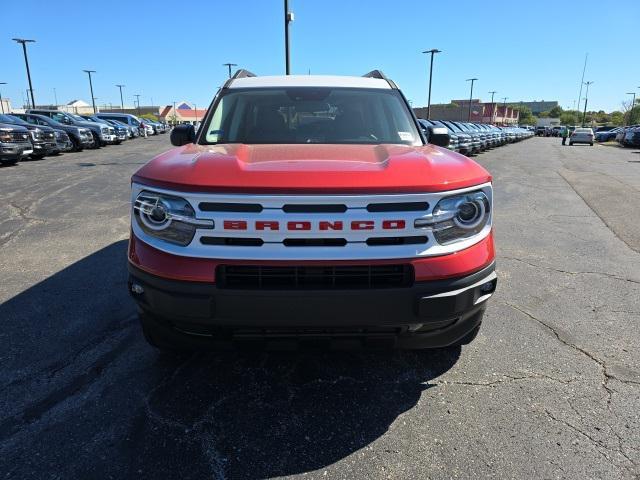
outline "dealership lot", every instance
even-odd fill
[[[126,287],[126,241],[129,231],[129,176],[151,156],[168,148],[168,136],[157,136],[109,148],[30,161],[0,169],[3,207],[0,211],[0,318],[2,322],[0,365],[0,469],[4,478],[161,478],[171,471],[183,478],[259,478],[305,474],[312,478],[440,478],[444,477],[555,478],[632,478],[640,474],[640,243],[640,152],[605,146],[562,147],[558,138],[535,138],[481,154],[476,159],[494,174],[499,285],[476,342],[455,352],[330,352],[199,354],[181,358],[162,357],[144,343]]]

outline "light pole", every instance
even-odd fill
[[[508,97],[503,97],[503,111],[504,109],[503,116],[503,126],[506,125],[506,111],[507,113],[506,106],[506,99],[507,101]]]
[[[195,121],[194,125],[197,125],[198,119],[197,105],[195,102],[194,104],[195,117]]]
[[[634,92],[628,92],[625,94],[630,95],[634,96],[633,97],[630,109],[629,110],[628,116],[629,122],[630,124],[631,114],[632,116],[632,111],[635,105],[636,93]],[[625,120],[625,124],[627,123]]]
[[[138,94],[134,94],[134,96],[136,97],[137,109],[137,113],[139,117],[140,115],[140,108],[139,97],[142,95]]]
[[[468,121],[470,121],[471,117],[471,106],[473,94],[473,90],[474,82],[478,80],[477,78],[473,78],[465,80],[471,82],[470,92],[470,96],[468,114]]]
[[[125,85],[119,84],[115,85],[119,88],[121,100],[121,109],[122,113],[124,113],[123,96],[122,92],[122,88],[126,86]]]
[[[35,103],[32,84],[27,54],[26,43],[35,43],[35,40],[27,39],[13,38],[13,40],[22,45],[25,62],[27,74],[29,85],[29,92],[30,90],[32,108],[35,108]]]
[[[92,100],[93,112],[95,115],[96,111],[95,101],[94,97],[92,85],[92,79],[91,75],[92,73],[96,73],[96,71],[90,70],[82,70],[88,74],[89,81],[90,87],[90,91]]]
[[[586,85],[585,100],[583,115],[582,122],[582,127],[584,127],[586,117],[586,113],[588,101],[588,96],[589,86],[593,83],[595,83],[592,81],[588,81],[584,83]]]
[[[238,64],[230,63],[224,63],[223,66],[227,66],[228,68],[228,75],[230,79],[232,75],[231,72],[232,67],[238,66],[236,65]]]
[[[58,105],[58,102],[56,88],[53,88],[55,104],[57,108]]]
[[[293,12],[289,12],[288,4],[288,0],[284,0],[284,16],[285,38],[285,53],[286,71],[286,75],[290,75],[290,56],[289,33],[289,24],[294,20],[294,16]]]
[[[422,53],[431,53],[430,60],[429,80],[428,93],[427,115],[427,119],[430,119],[431,94],[433,65],[434,54],[442,52],[437,49],[432,49],[431,50],[423,51]]]
[[[2,99],[1,90],[0,93],[0,106],[2,114],[6,113],[5,112],[4,109],[4,105]],[[8,83],[4,82],[0,82],[0,85],[5,85]]]
[[[491,91],[487,93],[491,93],[491,101],[492,107],[491,122],[489,123],[493,124],[494,122],[495,115],[495,111],[494,96],[497,91]]]

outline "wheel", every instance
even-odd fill
[[[72,136],[70,136],[70,138],[72,145],[71,151],[74,152],[80,152],[84,149],[83,148],[79,140]]]
[[[573,146],[573,142],[570,142],[569,145],[572,146]]]
[[[97,134],[93,132],[92,131],[92,136],[94,140],[93,146],[89,148],[94,149],[99,149],[101,145],[101,142]]]
[[[17,159],[13,159],[11,160],[2,160],[0,161],[0,165],[4,166],[8,166],[17,164],[19,160]]]
[[[590,142],[590,146],[593,146],[595,144],[591,143]]]
[[[39,160],[43,159],[46,155],[46,154],[33,154],[30,156],[32,160]]]

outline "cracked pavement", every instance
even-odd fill
[[[537,138],[484,153],[476,158],[494,174],[499,284],[476,342],[460,350],[412,352],[326,352],[197,354],[173,358],[159,355],[144,343],[126,287],[126,240],[128,233],[129,176],[151,156],[168,148],[168,135],[0,168],[0,272],[0,341],[0,477],[10,479],[87,478],[260,478],[304,476],[310,478],[640,478],[640,190],[640,165],[635,151],[602,146],[562,147],[559,139]]]

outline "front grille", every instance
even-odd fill
[[[253,290],[257,289],[272,290],[305,290],[318,289],[322,290],[341,289],[376,289],[410,287],[414,280],[414,273],[411,265],[369,265],[347,266],[277,266],[219,265],[216,270],[216,281],[218,288],[224,289]]]
[[[10,132],[8,138],[3,142],[10,143],[25,143],[29,142],[29,135],[25,133],[15,132]]]

